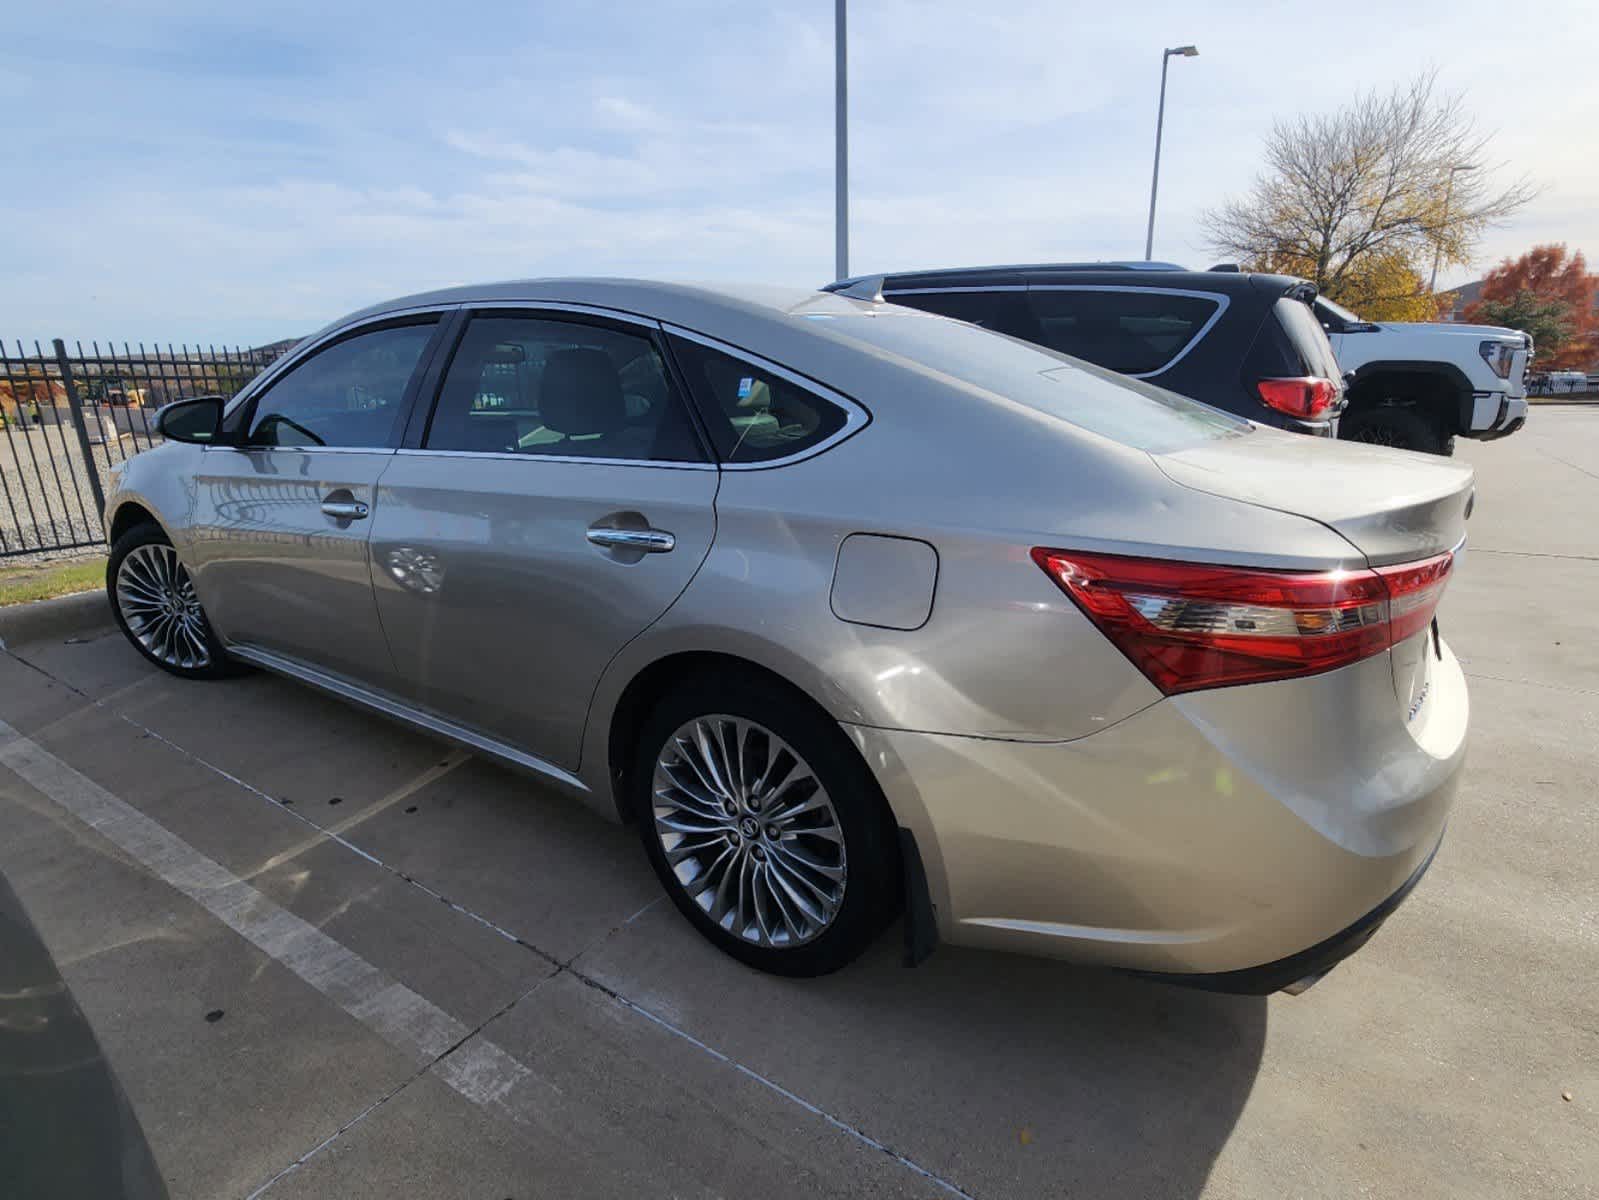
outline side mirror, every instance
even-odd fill
[[[159,409],[157,420],[158,431],[167,439],[176,442],[195,444],[213,444],[221,441],[219,434],[225,403],[222,396],[202,396],[173,402]]]

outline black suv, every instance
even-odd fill
[[[1311,435],[1335,436],[1345,391],[1333,351],[1311,307],[1317,289],[1304,279],[1238,272],[1234,267],[1192,272],[1167,263],[1087,263],[950,269],[851,278],[828,285],[824,290],[882,299],[972,322],[1155,384],[1255,421]]]

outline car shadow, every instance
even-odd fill
[[[1034,1186],[1024,1192],[1089,1197],[1191,1197],[1199,1194],[1250,1093],[1261,1061],[1267,1020],[1265,998],[1220,995],[1047,960],[945,947],[912,970],[879,954],[863,970],[821,983],[887,1018],[946,1065],[936,1086],[945,1102],[965,1106],[985,1096],[991,1108],[981,1125],[995,1142],[1009,1135],[1009,1157]]]
[[[1267,1020],[1265,998],[1220,995],[1052,961],[943,946],[917,968],[904,968],[897,924],[856,963],[824,978],[801,980],[773,977],[734,963],[706,942],[665,902],[584,955],[575,967],[682,1030],[951,1184],[975,1195],[1185,1198],[1199,1195],[1250,1094],[1261,1060]]]

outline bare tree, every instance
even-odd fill
[[[1398,278],[1412,295],[1423,291],[1424,271],[1435,255],[1450,263],[1465,263],[1485,230],[1516,212],[1537,194],[1525,178],[1500,189],[1492,185],[1484,158],[1492,137],[1479,132],[1458,95],[1439,95],[1434,71],[1387,94],[1365,94],[1338,112],[1277,121],[1266,141],[1266,166],[1247,195],[1206,213],[1202,219],[1212,249],[1255,267],[1303,275],[1336,299],[1375,286],[1393,291]]]

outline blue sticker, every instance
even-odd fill
[[[737,398],[741,400],[747,398],[753,389],[754,380],[750,377],[744,377],[740,380],[737,392]]]

